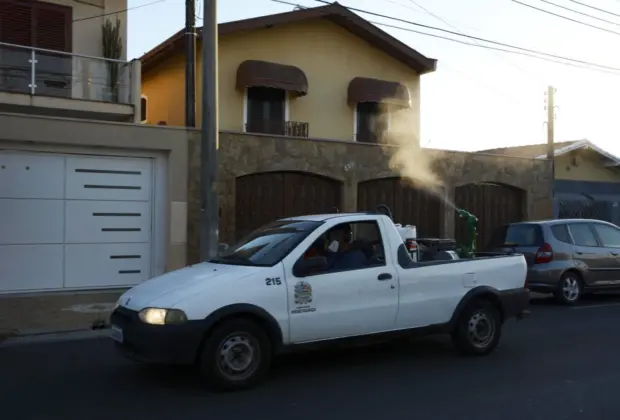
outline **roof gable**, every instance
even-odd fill
[[[586,139],[581,140],[558,142],[554,143],[554,152],[555,156],[561,156],[573,151],[584,150],[591,150],[598,154],[609,162],[604,166],[620,166],[620,159],[589,141]],[[492,149],[482,150],[478,152],[488,154],[512,156],[527,157],[538,159],[547,159],[547,144],[538,144],[512,147]]]
[[[218,32],[220,36],[235,33],[250,31],[303,21],[311,19],[327,19],[373,45],[388,55],[403,63],[420,74],[435,72],[437,60],[425,56],[400,41],[336,2],[326,6],[296,10],[289,12],[218,24]],[[184,34],[184,28],[145,54],[141,58],[143,72],[148,71],[174,53],[182,51]],[[202,28],[198,28],[198,37],[202,36]]]

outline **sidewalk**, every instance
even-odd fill
[[[76,293],[42,294],[35,296],[14,296],[8,295],[0,296],[0,342],[12,337],[33,336],[43,334],[74,331],[87,331],[106,324],[114,305],[122,291],[89,292]]]

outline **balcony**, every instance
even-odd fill
[[[129,62],[80,55],[2,43],[0,43],[0,112],[9,112],[114,121],[140,122],[141,83],[140,78],[140,62],[136,60]]]
[[[292,137],[309,137],[309,124],[304,122],[288,121],[280,121],[259,120],[248,122],[245,127],[245,131],[249,133],[257,133],[277,135]]]

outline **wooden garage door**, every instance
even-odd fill
[[[455,189],[455,205],[470,212],[479,218],[477,248],[482,251],[487,245],[494,230],[504,224],[524,220],[523,209],[524,191],[517,188],[496,184],[466,184]],[[457,241],[461,242],[468,239],[465,223],[455,215],[455,232]]]
[[[325,213],[332,213],[341,206],[341,183],[331,179],[308,173],[300,172],[270,172],[244,176],[236,179],[236,235],[237,239],[266,223],[281,218],[310,214]]]
[[[442,206],[441,200],[435,196],[423,190],[409,187],[399,178],[385,178],[366,181],[358,184],[358,210],[363,211],[374,211],[379,204],[386,204],[391,208],[396,223],[417,225],[418,237],[439,237],[441,232]]]

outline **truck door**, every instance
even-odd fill
[[[326,259],[326,265],[315,272],[298,276],[294,274],[294,264],[285,264],[289,299],[290,323],[290,337],[292,343],[297,343],[375,333],[393,329],[398,306],[398,282],[397,273],[389,256],[386,257],[384,238],[376,219],[369,219],[336,225],[329,229],[296,260],[298,261],[309,255]]]

